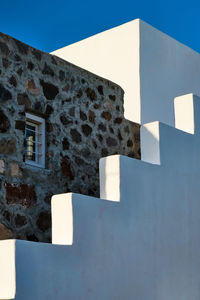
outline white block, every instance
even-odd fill
[[[200,94],[200,55],[196,52],[156,29],[141,20],[138,19],[106,31],[76,43],[52,52],[53,54],[90,71],[100,76],[108,79],[120,85],[125,90],[125,117],[130,120],[141,124],[158,121],[174,126],[174,122],[173,99],[177,96],[190,93]]]
[[[16,277],[15,268],[15,240],[3,240],[5,241],[0,241],[0,289],[0,299],[13,299],[15,298],[16,290],[16,284],[15,275]]]

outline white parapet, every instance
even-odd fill
[[[111,156],[103,158],[100,159],[99,165],[100,185],[100,197],[103,199],[113,201],[120,201],[120,155],[114,155],[116,156]]]
[[[193,94],[189,94],[181,96],[175,98],[174,104],[175,114],[175,126],[176,128],[192,134],[197,133],[195,134],[200,134],[200,98],[197,96]]]
[[[159,122],[153,122],[151,123],[145,124],[141,126],[140,133],[141,156],[141,160],[147,162],[154,164],[160,164],[160,139]]]
[[[16,288],[16,272],[15,251],[15,240],[3,240],[5,241],[0,241],[0,299],[4,300],[5,299],[13,299],[15,298]]]
[[[51,201],[52,221],[52,242],[53,244],[66,245],[72,245],[73,241],[73,221],[72,200],[72,196],[71,192],[66,194],[61,194],[55,195],[53,196]]]
[[[199,99],[189,96],[190,110],[188,110],[189,118],[194,124],[194,133],[192,134],[162,123],[154,122],[144,126],[142,147],[149,147],[149,151],[156,151],[156,156],[143,152],[146,162],[119,155],[115,155],[101,160],[100,165],[101,199],[72,193],[67,194],[55,195],[52,200],[53,243],[58,245],[14,240],[0,242],[0,299],[31,300],[61,300],[65,299],[74,300],[112,300],[119,299],[162,300],[177,299],[186,300],[190,299],[195,300],[200,298],[199,284],[200,280],[200,241],[199,237],[200,219],[199,215],[200,207],[199,197],[200,193],[200,138],[198,121],[200,116],[199,105]],[[175,114],[180,118],[181,105]],[[190,122],[186,129],[191,128]],[[184,100],[182,106],[186,105]]]
[[[189,93],[200,94],[200,54],[149,25],[138,19],[106,31],[76,43],[52,52],[53,54],[101,76],[119,84],[125,90],[125,117],[131,120],[142,124],[152,122],[157,120],[170,125],[174,126],[174,120],[173,99],[178,96]]]

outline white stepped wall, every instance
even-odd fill
[[[200,99],[194,96],[186,95],[183,100],[183,108],[175,103],[179,129],[157,122],[153,124],[145,124],[145,129],[142,133],[142,146],[151,148],[153,144],[159,159],[155,163],[155,157],[144,153],[146,162],[117,155],[102,159],[100,164],[101,172],[101,195],[116,202],[75,194],[65,194],[53,197],[53,222],[54,242],[73,245],[54,245],[22,241],[0,242],[0,257],[9,261],[7,268],[13,275],[13,264],[17,275],[11,277],[13,292],[16,285],[16,293],[12,299],[23,300],[61,300],[65,299],[74,300],[112,300],[120,299],[128,300],[132,299],[149,300],[199,300],[200,296],[199,284],[200,280],[200,241],[199,237],[200,219],[199,215],[200,207],[199,197],[200,193],[200,133],[197,125],[200,123],[200,114],[196,113],[200,108]],[[194,132],[190,134],[181,130],[181,116],[188,119],[189,128],[194,128]],[[6,294],[5,283],[0,280],[0,299],[10,299],[9,285]],[[68,220],[60,235],[61,222],[56,217],[62,209],[61,219],[66,217]],[[5,248],[16,255],[5,257]],[[189,102],[188,115],[185,109],[186,98]],[[0,269],[1,277],[4,270]]]

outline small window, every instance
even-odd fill
[[[25,132],[26,138],[25,136],[26,141],[25,146],[26,144],[26,164],[30,164],[35,166],[44,168],[45,166],[45,121],[44,119],[34,115],[27,113],[26,114],[26,128]]]

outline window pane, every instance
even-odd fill
[[[35,152],[36,154],[36,143],[35,145],[36,139],[36,127],[29,124],[26,124],[26,153],[27,159],[32,161],[36,161]]]

